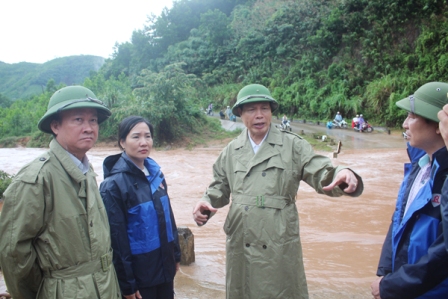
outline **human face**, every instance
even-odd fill
[[[270,104],[267,102],[257,102],[253,103],[244,104],[240,114],[243,122],[247,128],[249,132],[250,136],[257,145],[262,141],[269,129],[271,121],[272,115]]]
[[[443,140],[440,134],[440,131],[436,122],[427,122],[426,119],[420,116],[413,113],[409,112],[407,117],[403,123],[403,127],[406,131],[407,138],[411,146],[424,150],[427,153],[431,155],[440,148],[444,146]]]
[[[145,122],[140,122],[133,127],[127,135],[125,140],[121,140],[120,144],[128,156],[136,165],[142,169],[144,168],[144,160],[148,157],[153,145],[153,141],[150,130],[148,126]]]
[[[90,108],[76,108],[74,109],[65,110],[60,112],[60,121],[53,120],[51,124],[51,128],[59,144],[69,152],[82,161],[87,151],[91,149],[97,140],[99,131],[98,118],[96,109]]]

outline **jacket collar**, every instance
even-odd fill
[[[61,164],[63,167],[72,178],[78,183],[85,180],[87,178],[72,160],[69,155],[67,151],[58,143],[56,139],[53,139],[50,143],[50,149],[51,151]],[[89,172],[86,173],[86,176],[92,169],[92,167],[90,166]],[[96,176],[95,172],[93,174]]]
[[[137,175],[145,175],[132,161],[126,153],[127,152],[123,152],[118,154],[109,156],[104,160],[103,165],[104,179],[116,173],[123,172],[128,172]],[[154,177],[155,175],[159,174],[160,170],[160,166],[152,159],[148,157],[144,163],[150,174],[150,178]]]
[[[268,135],[262,144],[266,143],[280,145],[282,145],[282,139],[281,132],[275,128],[275,126],[271,123],[269,128]],[[245,128],[244,128],[241,134],[236,138],[235,143],[235,149],[238,149],[244,147],[248,142],[250,143],[248,135],[248,131],[247,127]]]
[[[234,149],[234,153],[236,158],[239,163],[243,165],[248,173],[253,167],[274,156],[279,155],[279,152],[275,149],[273,145],[283,145],[282,136],[283,133],[276,129],[274,125],[271,122],[267,138],[264,141],[256,155],[253,152],[248,135],[247,128],[245,128],[241,134],[235,139]]]

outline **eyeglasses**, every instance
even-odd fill
[[[57,113],[59,113],[65,108],[73,104],[81,102],[93,102],[104,106],[104,103],[100,100],[89,97],[88,97],[84,99],[80,99],[72,101],[71,102],[64,105],[60,107],[57,111]]]
[[[415,114],[415,100],[413,95],[409,96],[409,97],[411,112],[411,113]]]

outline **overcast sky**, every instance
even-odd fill
[[[60,0],[12,0],[10,1],[2,1],[0,5],[0,61],[7,63],[17,63],[23,61],[37,63],[43,63],[55,58],[76,55],[94,55],[109,58],[113,52],[113,48],[116,42],[122,43],[130,40],[133,30],[142,29],[147,20],[147,16],[153,13],[159,15],[164,7],[171,8],[172,0],[129,0],[123,1],[87,0],[70,1]]]

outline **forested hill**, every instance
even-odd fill
[[[348,117],[362,112],[370,120],[393,127],[402,121],[404,114],[395,107],[395,102],[411,93],[428,81],[448,81],[448,10],[447,1],[441,0],[255,0],[251,1],[235,0],[180,0],[175,2],[171,10],[165,11],[142,29],[133,33],[132,42],[119,45],[114,58],[106,63],[103,70],[107,78],[123,73],[131,79],[135,87],[139,85],[137,77],[142,71],[160,73],[165,66],[180,63],[186,74],[194,75],[208,87],[199,91],[205,101],[209,100],[222,107],[234,103],[237,91],[245,84],[257,82],[266,85],[280,102],[280,112],[291,116],[322,119],[331,118],[338,110]]]
[[[50,79],[53,79],[56,84],[63,84],[67,85],[80,84],[84,82],[85,78],[89,77],[91,71],[98,71],[104,63],[105,59],[98,56],[82,55],[80,56],[74,56],[57,58],[42,64],[30,63],[25,62],[9,64],[0,61],[0,93],[12,100],[25,98],[38,93],[42,93]]]
[[[97,73],[92,73],[83,83],[111,108],[113,115],[101,128],[102,137],[115,136],[116,124],[125,116],[137,114],[147,117],[156,127],[156,141],[171,141],[183,137],[186,131],[199,130],[205,121],[199,109],[207,106],[211,101],[217,109],[234,104],[239,90],[246,84],[259,83],[268,87],[280,105],[277,112],[295,118],[322,120],[332,119],[338,110],[348,119],[361,112],[372,124],[392,127],[399,126],[406,114],[395,106],[395,102],[411,94],[420,86],[429,81],[448,81],[448,6],[446,0],[175,0],[171,9],[166,9],[158,16],[151,16],[141,29],[133,32],[130,41],[116,45],[112,58],[108,59]],[[51,83],[42,94],[31,101],[33,106],[42,105],[40,110],[34,109],[32,114],[23,116],[31,103],[16,101],[13,106],[0,110],[4,136],[28,134],[23,128],[33,131],[55,86]]]

